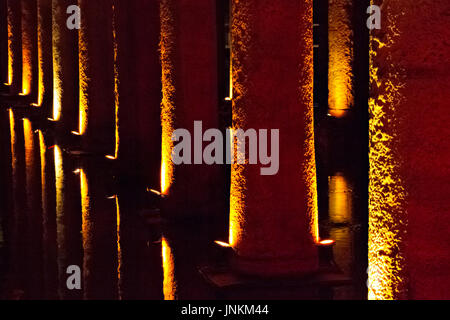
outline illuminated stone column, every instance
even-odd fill
[[[115,105],[114,72],[113,11],[113,0],[107,0],[90,1],[86,0],[79,0],[78,2],[81,12],[81,28],[79,32],[79,66],[80,94],[79,127],[77,134],[82,135],[82,145],[83,149],[97,153],[114,154],[115,150]]]
[[[38,87],[38,66],[37,59],[38,55],[37,50],[37,4],[36,0],[21,0],[22,19],[21,24],[22,22],[22,90],[21,95],[28,96],[33,102],[37,99]]]
[[[161,91],[161,69],[158,50],[160,25],[159,20],[159,1],[135,0],[125,2],[116,0],[114,8],[115,70],[116,116],[116,148],[114,157],[118,159],[127,177],[144,184],[154,189],[158,189],[160,178],[161,150],[161,130],[160,113]]]
[[[51,115],[52,101],[52,89],[53,85],[52,80],[52,6],[52,0],[38,0],[37,5],[37,29],[38,71],[38,94],[35,106],[42,107],[42,115],[47,118],[53,116]]]
[[[7,6],[7,0],[0,0],[0,39],[1,37],[0,46],[0,88],[3,86],[8,84],[8,29]]]
[[[450,170],[447,163],[450,157],[448,95],[450,89],[449,68],[450,57],[447,40],[449,36],[447,25],[448,1],[440,0],[431,2],[424,0],[412,2],[405,0],[395,1],[384,1],[381,10],[381,30],[371,30],[371,65],[370,131],[369,280],[369,299],[448,299],[450,295],[450,277],[448,273],[450,266],[450,243],[448,238],[449,218],[448,194],[450,177]],[[382,1],[372,1],[376,5],[380,5]]]
[[[279,170],[276,175],[262,176],[258,165],[232,165],[230,212],[230,244],[236,253],[235,268],[244,273],[263,275],[301,274],[317,269],[315,241],[318,237],[316,175],[314,155],[313,108],[313,48],[312,25],[312,1],[243,1],[233,0],[232,5],[232,58],[233,80],[233,129],[279,129]]]
[[[68,16],[66,12],[68,6],[74,3],[70,0],[52,0],[52,50],[53,72],[53,96],[52,119],[57,122],[57,126],[63,130],[66,134],[78,130],[79,91],[78,58],[78,31],[68,29],[66,23]]]
[[[353,48],[354,44],[353,37],[353,0],[329,0],[328,17],[329,60],[328,79],[329,94],[328,99],[328,111],[331,116],[338,117],[344,117],[352,107],[354,103],[353,88],[353,66],[354,52]]]
[[[7,12],[8,34],[8,80],[7,82],[10,87],[10,94],[19,94],[22,90],[22,49],[21,45],[22,39],[21,32],[22,34],[21,21],[21,2],[16,0],[7,0]]]
[[[219,211],[220,201],[219,194],[224,182],[218,165],[186,164],[174,166],[171,159],[173,143],[171,139],[173,130],[180,128],[188,130],[193,138],[194,134],[194,121],[202,121],[203,129],[218,128],[219,122],[218,105],[217,52],[216,16],[216,6],[215,1],[209,0],[190,1],[184,0],[162,0],[161,5],[161,38],[162,90],[163,94],[161,110],[162,132],[162,148],[161,187],[162,193],[168,196],[165,209],[167,214],[173,214],[178,217],[193,215],[208,215]]]

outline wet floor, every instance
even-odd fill
[[[220,296],[209,286],[199,271],[199,267],[216,264],[221,258],[214,240],[223,238],[226,226],[196,221],[173,225],[164,222],[158,214],[159,197],[143,188],[134,188],[120,183],[113,166],[104,156],[81,155],[65,148],[48,134],[33,126],[31,121],[12,112],[2,112],[2,135],[9,138],[2,138],[3,200],[0,230],[0,296],[6,299],[214,299]],[[353,145],[350,128],[327,119],[323,121],[320,130],[325,130],[318,146],[319,193],[321,216],[320,236],[337,241],[333,249],[335,265],[353,281],[350,285],[330,289],[329,299],[364,299],[366,294],[364,277],[367,260],[367,249],[365,237],[364,182],[359,157],[355,154],[361,151]],[[67,267],[72,265],[81,267],[81,290],[68,290],[67,285]]]

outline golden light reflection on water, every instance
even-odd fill
[[[87,278],[89,273],[90,266],[90,262],[92,255],[92,233],[93,229],[91,213],[91,198],[89,189],[88,178],[84,170],[79,168],[78,173],[80,176],[80,190],[81,200],[82,222],[82,236],[83,258],[83,262],[84,292],[85,296],[89,291]]]
[[[352,205],[353,201],[352,199],[351,188],[347,179],[342,173],[337,173],[336,175],[329,177],[329,214],[331,222],[336,223],[350,223],[352,218]]]
[[[46,171],[47,167],[46,155],[47,149],[44,136],[41,130],[38,130],[39,140],[40,157],[41,171],[41,201],[42,209],[44,220],[46,220],[48,216],[48,204],[46,194],[47,196],[47,194]],[[45,227],[45,222],[44,225]],[[44,231],[45,233],[45,228]]]
[[[32,127],[32,125],[29,119],[25,118],[23,120],[24,139],[25,147],[25,159],[27,170],[27,186],[30,187],[31,185],[31,172],[34,162],[34,137]]]
[[[175,278],[175,274],[174,257],[169,243],[166,238],[163,237],[161,242],[162,250],[163,274],[163,288],[164,300],[177,300],[177,284]]]
[[[10,132],[10,136],[11,140],[10,144],[11,150],[12,164],[12,166],[13,174],[16,170],[17,166],[17,161],[16,148],[15,144],[16,144],[15,124],[15,119],[14,114],[12,109],[9,109],[9,116]]]

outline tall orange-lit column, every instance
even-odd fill
[[[154,189],[158,189],[160,178],[161,150],[161,130],[160,113],[161,91],[161,71],[158,48],[160,27],[159,18],[159,1],[134,0],[125,2],[116,0],[114,8],[115,72],[116,116],[116,148],[114,156],[119,160],[121,166],[128,177]]]
[[[162,90],[163,94],[161,107],[162,139],[161,189],[163,194],[167,195],[166,213],[175,215],[179,217],[189,215],[207,215],[219,211],[218,206],[220,202],[218,193],[224,183],[221,174],[220,169],[217,165],[191,164],[174,166],[171,159],[173,143],[171,139],[174,130],[180,128],[188,130],[194,138],[194,121],[202,121],[203,130],[219,127],[218,103],[216,5],[215,1],[209,0],[190,1],[184,0],[162,0],[160,9],[161,21],[161,38]]]
[[[274,176],[260,176],[260,166],[232,164],[230,211],[230,244],[236,253],[235,268],[241,272],[260,275],[282,275],[309,272],[317,267],[316,250],[314,242],[317,237],[317,206],[316,173],[314,155],[313,110],[313,48],[312,25],[312,1],[243,1],[233,0],[232,5],[232,58],[233,80],[233,129],[279,129],[279,172]]]
[[[8,36],[7,1],[5,0],[0,0],[0,37],[2,41],[0,41],[0,87],[8,84]]]
[[[51,115],[51,119],[56,122],[58,127],[62,129],[67,134],[78,129],[79,100],[78,49],[78,29],[70,30],[66,24],[68,17],[66,10],[74,2],[70,0],[52,0],[52,53],[53,81],[53,103]]]
[[[92,1],[86,0],[79,0],[78,2],[81,12],[81,28],[79,32],[79,69],[80,91],[79,124],[78,134],[82,136],[82,147],[86,150],[107,155],[115,154],[115,108],[114,67],[113,22],[113,0],[105,0]]]
[[[44,117],[51,117],[52,97],[52,89],[53,85],[52,80],[52,6],[52,0],[38,0],[37,5],[37,47],[38,53],[38,94],[35,106],[42,107],[42,113]]]
[[[7,83],[10,87],[9,93],[14,94],[19,94],[22,90],[22,49],[21,45],[22,41],[21,14],[21,2],[16,0],[7,0],[8,45],[8,78]]]
[[[353,0],[329,0],[328,13],[329,64],[328,75],[328,85],[329,89],[328,104],[328,111],[330,115],[339,118],[345,116],[354,104],[353,81],[353,66],[354,52],[353,48],[354,44],[353,25]]]
[[[33,102],[36,100],[38,91],[38,68],[37,59],[38,55],[37,50],[37,0],[21,0],[22,19],[22,72],[22,91],[20,95],[29,96]]]
[[[394,1],[384,1],[381,10],[381,30],[371,30],[371,56],[370,73],[371,79],[370,118],[370,173],[369,268],[369,299],[448,299],[450,295],[449,257],[450,245],[448,230],[450,224],[448,200],[450,173],[448,162],[450,156],[448,98],[450,87],[449,75],[450,59],[448,44],[449,31],[446,25],[448,8],[448,1],[442,0],[432,1],[420,0],[412,3],[406,0]],[[376,5],[381,5],[381,1],[372,1]]]

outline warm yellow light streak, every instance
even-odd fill
[[[8,25],[7,29],[8,35],[8,80],[7,85],[11,85],[13,81],[14,72],[13,68],[14,62],[13,38],[13,14],[9,6],[8,5],[7,21]]]
[[[163,274],[163,290],[164,300],[177,300],[177,284],[175,278],[175,274],[174,259],[170,245],[168,241],[163,237],[161,242],[162,250]]]
[[[33,65],[32,67],[33,59],[33,54],[32,50],[33,46],[31,36],[27,31],[22,29],[22,91],[20,95],[27,95],[31,93],[31,89],[33,78]]]
[[[9,115],[10,133],[11,143],[10,147],[11,147],[12,167],[13,175],[17,168],[17,164],[16,143],[15,124],[15,119],[14,114],[12,109],[9,109]]]
[[[299,85],[301,94],[304,100],[306,106],[304,122],[305,137],[304,146],[303,178],[306,186],[307,212],[309,218],[310,224],[309,228],[313,239],[316,244],[319,240],[318,206],[317,183],[317,177],[315,155],[314,111],[313,106],[313,51],[313,31],[312,27],[313,21],[312,4],[308,8],[309,12],[305,12],[305,16],[310,17],[310,19],[302,19],[303,24],[302,28],[308,31],[302,32],[303,38],[299,40],[303,43],[305,48],[310,48],[311,52],[306,57],[305,66],[303,72],[304,77]]]
[[[88,125],[88,113],[89,99],[88,95],[90,82],[90,78],[88,72],[89,65],[88,56],[88,50],[87,46],[88,42],[88,36],[86,28],[82,27],[79,31],[78,35],[79,51],[79,127],[77,133],[73,132],[75,134],[80,135],[84,135],[87,129]]]
[[[230,57],[229,80],[229,93],[228,97],[225,98],[226,101],[232,101],[233,97],[233,70],[232,66],[231,57]]]
[[[27,168],[27,172],[28,170],[33,168],[32,167],[34,160],[34,154],[33,156],[34,148],[34,138],[33,134],[32,125],[29,119],[25,118],[23,120],[24,139],[25,147],[25,160]],[[32,179],[31,178],[30,174],[27,174],[27,180],[27,185],[31,187],[31,181],[28,180],[28,179]]]
[[[172,134],[174,130],[175,89],[174,74],[174,66],[172,58],[176,44],[174,42],[174,23],[172,15],[171,0],[162,0],[160,4],[161,31],[160,40],[160,48],[162,72],[162,91],[161,114],[162,135],[161,160],[161,193],[167,195],[173,181],[174,167],[171,159],[173,146],[172,138]]]
[[[353,104],[352,64],[353,62],[353,32],[351,28],[352,24],[351,7],[352,9],[352,0],[329,0],[329,29],[329,70],[328,74],[329,90],[329,96],[328,103],[330,115],[336,117],[344,117]]]
[[[118,280],[118,294],[119,300],[122,300],[123,296],[122,287],[122,271],[123,259],[121,245],[121,237],[120,239],[121,231],[121,213],[119,203],[119,198],[118,196],[114,196],[115,201],[116,205],[116,217],[117,227],[116,231],[117,237],[117,252],[118,264],[117,268]]]
[[[108,159],[114,160],[118,159],[119,153],[120,142],[119,127],[120,123],[119,122],[119,85],[120,81],[119,76],[118,53],[117,27],[116,24],[116,14],[117,14],[115,6],[113,6],[113,36],[114,58],[114,86],[115,108],[115,152],[114,156],[107,156]]]
[[[216,244],[222,247],[230,247],[232,246],[228,243],[221,241],[217,241],[219,240],[215,241]]]
[[[385,10],[387,18],[384,24],[388,27],[382,38],[378,38],[375,33],[371,31],[370,52],[370,82],[372,92],[376,92],[377,96],[372,96],[369,101],[369,109],[370,115],[369,128],[370,140],[369,161],[370,165],[369,174],[369,239],[368,298],[372,300],[384,300],[401,298],[405,289],[405,280],[403,276],[404,260],[402,245],[406,221],[405,204],[406,193],[399,171],[400,163],[396,154],[396,147],[398,142],[393,134],[396,130],[391,126],[396,120],[396,108],[402,102],[403,97],[400,91],[403,86],[402,76],[398,73],[399,67],[388,63],[383,70],[382,76],[376,61],[379,51],[383,51],[383,60],[390,61],[391,57],[389,48],[394,44],[396,39],[400,34],[396,26],[396,17]]]
[[[329,239],[325,239],[327,240],[321,240],[317,243],[320,245],[325,246],[329,246],[334,244],[335,242],[336,241]]]
[[[48,211],[47,193],[46,172],[47,165],[46,156],[47,149],[44,136],[41,130],[38,130],[39,142],[40,155],[41,173],[41,202],[44,219],[47,217]]]
[[[57,2],[53,2],[52,33],[53,42],[52,49],[52,55],[53,77],[53,109],[52,113],[53,121],[59,121],[61,117],[62,103],[63,85],[63,81],[62,58],[59,46],[55,44],[60,41],[62,35],[61,34],[62,30],[60,28],[58,24],[57,18],[57,14],[58,7],[56,3]]]
[[[90,261],[92,254],[92,234],[93,226],[91,214],[91,198],[89,189],[88,178],[84,170],[79,168],[80,182],[81,208],[82,214],[82,243],[84,255],[83,256],[83,267],[84,283],[85,281],[84,287],[85,297],[88,291],[87,284],[87,276],[90,270]]]

